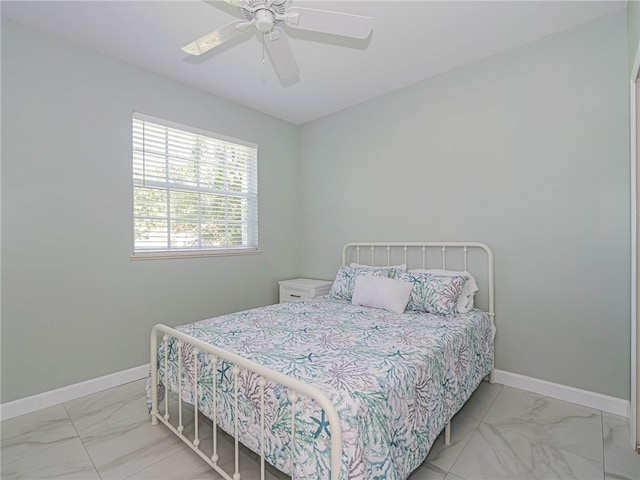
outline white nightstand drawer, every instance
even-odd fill
[[[294,279],[281,281],[279,283],[280,302],[296,302],[328,294],[331,288],[333,281],[320,280],[301,278]]]
[[[280,302],[295,302],[314,297],[313,292],[308,290],[302,290],[286,287],[280,286]]]

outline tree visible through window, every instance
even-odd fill
[[[257,146],[252,144],[136,113],[133,114],[133,130],[134,255],[138,253],[243,250],[256,250],[258,237],[257,224]]]

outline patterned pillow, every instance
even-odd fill
[[[457,311],[457,302],[465,282],[465,278],[458,276],[444,276],[415,272],[406,272],[401,274],[398,278],[404,281],[412,282],[414,286],[407,305],[407,309],[425,313],[432,313],[442,315],[455,315]]]
[[[457,301],[457,313],[468,313],[474,306],[474,299],[475,295],[478,290],[478,285],[473,275],[465,271],[454,271],[439,269],[413,269],[409,272],[416,273],[428,273],[440,276],[459,276],[463,278],[465,282],[461,293]]]
[[[380,268],[371,268],[351,267],[346,265],[342,265],[337,274],[329,294],[330,298],[351,301],[355,286],[355,281],[358,276],[366,276],[389,277],[391,270]]]

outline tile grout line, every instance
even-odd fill
[[[451,474],[454,467],[466,449],[473,436],[478,430],[480,426],[484,423],[484,419],[488,414],[500,395],[502,394],[504,386],[502,384],[500,390],[482,416],[478,424],[467,440],[460,452],[456,457],[449,470],[447,473],[447,476],[450,472]],[[472,416],[467,418],[473,418]]]
[[[555,399],[552,397],[547,397],[546,395],[533,392],[522,391],[526,392],[529,395],[546,398],[560,402],[572,404],[579,409],[586,409],[591,411],[593,415],[599,415],[601,420],[601,426],[600,437],[602,441],[603,449],[601,465],[604,467],[604,436],[602,427],[604,420],[604,416],[603,411],[589,407],[585,407],[581,405],[559,399]],[[584,454],[569,450],[563,447],[557,447],[549,443],[539,441],[536,438],[525,433],[515,433],[522,437],[557,449],[571,453],[588,460],[593,461],[598,461],[594,458],[592,458]],[[493,426],[496,428],[501,428],[500,426],[487,422],[482,422]],[[523,390],[516,387],[508,387],[510,388],[518,390]],[[504,391],[504,387],[500,392]]]
[[[500,395],[503,393],[504,389],[504,385],[501,385],[500,390],[493,400],[480,420],[481,423],[485,422],[484,421],[484,420],[495,403]]]
[[[471,438],[478,430],[483,423],[497,428],[497,426],[485,421],[484,420],[495,403],[504,390],[502,388],[500,392],[496,397],[491,404],[482,418],[482,419],[472,434],[462,450],[449,470],[447,474],[452,473],[462,478],[464,478],[452,472],[456,464],[464,452]],[[605,446],[604,443],[604,412],[601,410],[597,410],[600,417],[601,424],[600,435],[602,441],[601,458],[601,463],[602,479],[606,478],[605,454],[604,451]],[[591,461],[595,461],[597,460],[576,452],[569,451],[568,452]],[[522,433],[518,433],[518,434],[529,440],[538,441],[534,438]],[[562,451],[568,451],[561,447],[554,447],[552,445],[541,442],[545,444]]]
[[[82,438],[79,433],[77,428],[66,407],[64,402],[60,404],[63,408],[69,419],[76,433],[77,437],[81,444],[97,475],[102,480],[102,476],[99,471],[92,457],[86,447]]]
[[[25,416],[45,410],[48,408],[52,408],[58,406],[58,405],[62,406],[68,421],[74,427],[74,431],[76,431],[76,438],[77,436],[77,431],[66,410],[62,404],[55,404],[37,411],[25,414]],[[3,465],[10,465],[15,462],[26,459],[28,457],[33,454],[25,454],[7,462],[3,462],[0,465],[0,473]],[[44,452],[50,449],[55,447],[57,445],[47,443],[47,446],[43,446],[40,453]],[[0,421],[0,431],[1,429],[1,424],[7,421],[13,420],[14,418],[18,418],[21,416]],[[70,438],[68,439],[60,439],[63,441],[68,441],[72,439]],[[53,443],[57,443],[61,440],[59,440]],[[0,438],[0,443],[2,443],[1,440]]]

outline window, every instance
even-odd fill
[[[140,114],[134,113],[133,124],[134,256],[157,256],[220,253],[249,253],[257,251],[258,240],[257,191],[257,145]]]

